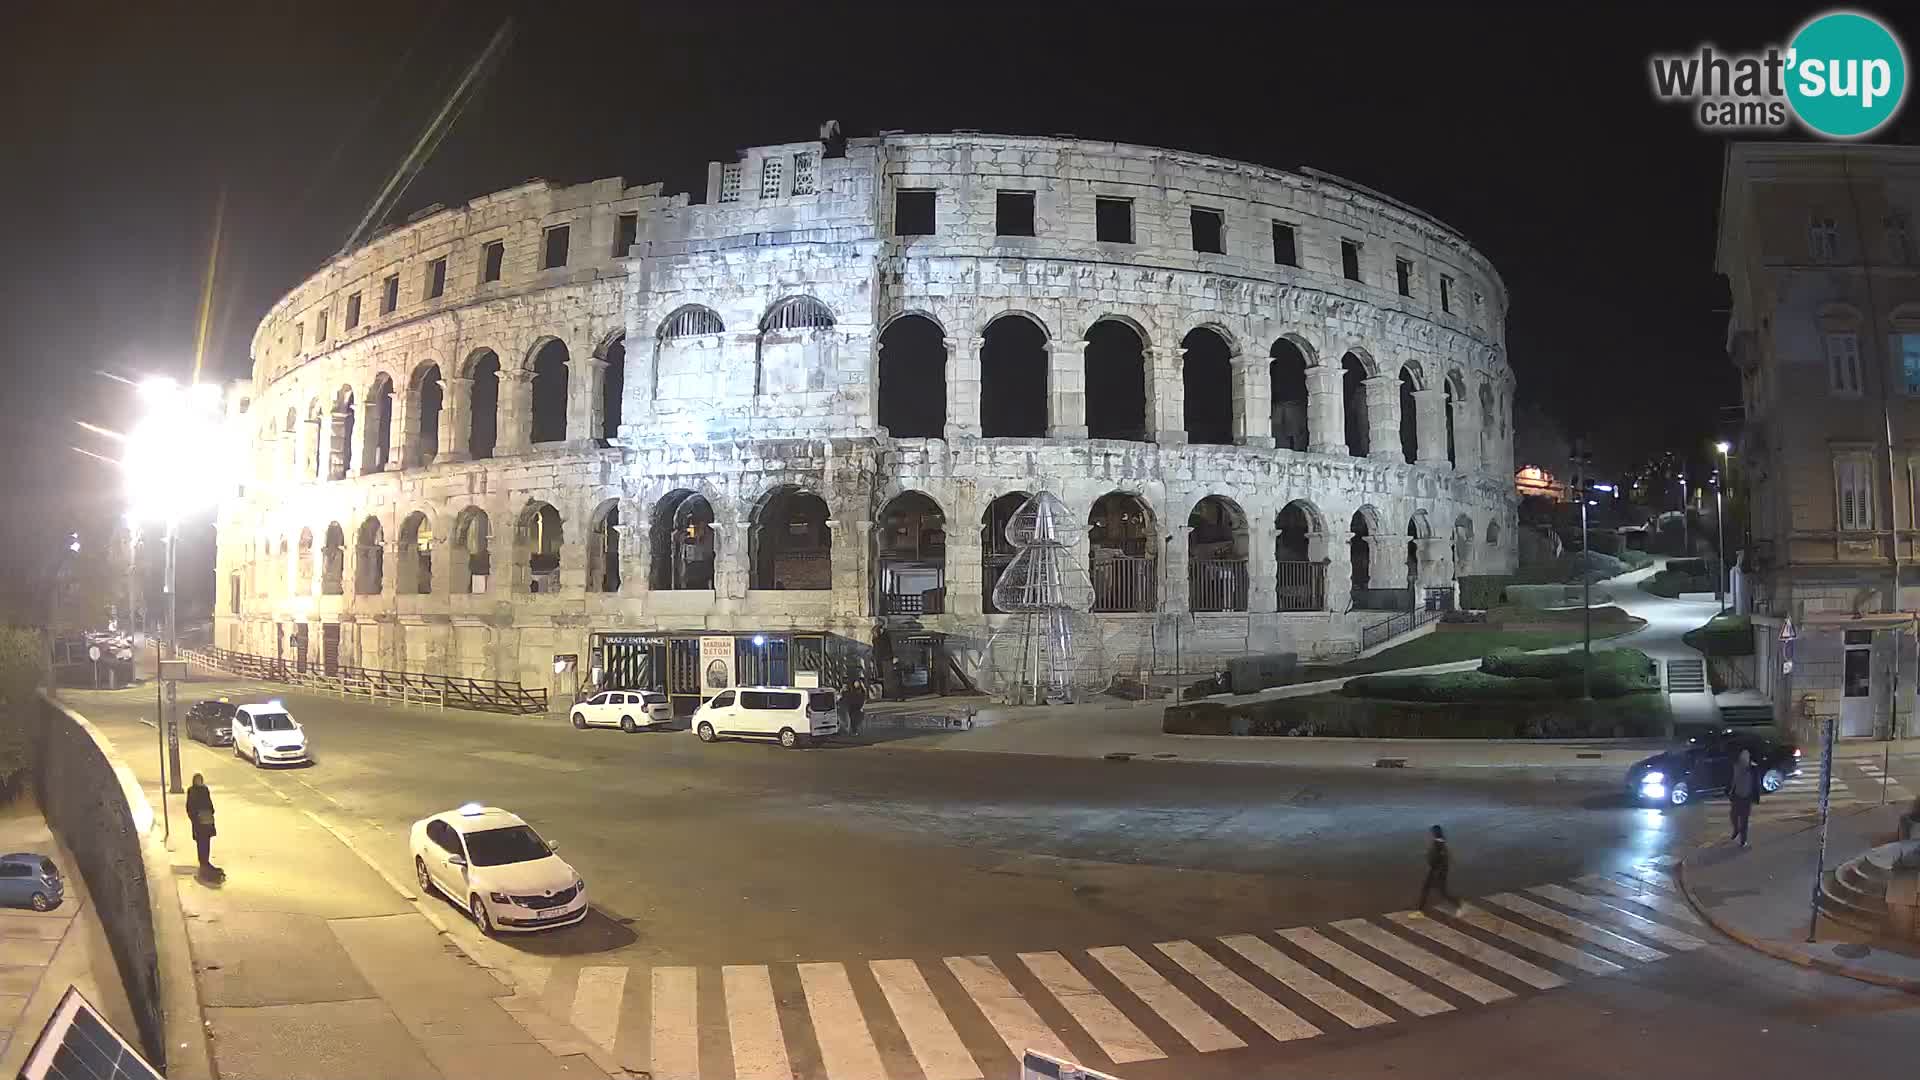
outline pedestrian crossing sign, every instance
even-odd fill
[[[1023,1054],[1021,1080],[1119,1080],[1111,1075],[1070,1063],[1037,1051],[1029,1050]]]

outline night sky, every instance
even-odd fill
[[[1614,462],[1701,444],[1739,390],[1723,349],[1725,294],[1712,267],[1722,140],[1696,131],[1683,108],[1654,103],[1645,70],[1648,52],[1689,50],[1704,41],[1742,50],[1782,40],[1817,7],[1582,6],[1577,23],[1548,9],[1346,4],[1317,13],[1296,4],[777,5],[733,4],[528,7],[510,54],[401,203],[400,215],[542,177],[566,183],[613,175],[703,193],[705,163],[741,146],[808,138],[830,117],[854,137],[886,129],[1059,133],[1170,146],[1281,167],[1309,165],[1381,190],[1449,222],[1492,259],[1510,288],[1509,348],[1522,402],[1535,402]],[[261,3],[242,5],[15,5],[8,10],[8,59],[0,68],[0,362],[8,379],[0,420],[9,504],[68,509],[113,498],[113,475],[67,447],[99,447],[70,421],[122,422],[129,396],[95,370],[187,374],[217,192],[228,197],[208,370],[224,378],[247,373],[250,332],[271,302],[336,252],[431,114],[510,8],[481,3]],[[1911,104],[1882,141],[1916,141],[1920,111]]]

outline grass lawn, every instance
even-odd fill
[[[1501,649],[1533,650],[1581,642],[1583,632],[1577,611],[1564,628],[1546,629],[1504,630],[1491,623],[1484,629],[1451,630],[1441,629],[1368,658],[1337,665],[1309,665],[1301,681],[1385,671],[1479,658]],[[1605,638],[1629,632],[1644,624],[1637,620],[1604,619],[1596,617],[1592,626],[1596,645]]]

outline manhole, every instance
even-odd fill
[[[1604,756],[1598,752],[1581,752],[1576,754],[1577,759],[1600,759]]]
[[[1845,943],[1834,946],[1833,951],[1835,955],[1848,959],[1860,959],[1869,955],[1872,951],[1870,947],[1864,944],[1856,943]]]
[[[1112,761],[1131,761],[1136,755],[1131,752],[1112,752],[1104,755],[1104,759]]]
[[[1178,754],[1171,752],[1162,752],[1151,755],[1156,759],[1170,759],[1177,758]]]
[[[1409,760],[1405,758],[1389,757],[1376,759],[1375,767],[1382,768],[1405,768]]]

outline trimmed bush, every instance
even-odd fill
[[[0,793],[11,794],[23,780],[33,761],[29,726],[40,706],[37,692],[44,670],[43,639],[37,631],[21,627],[0,626]]]
[[[1483,659],[1481,671],[1506,678],[1551,681],[1557,693],[1578,695],[1582,688],[1583,651],[1575,651],[1547,654],[1531,654],[1509,651],[1495,653]],[[1594,650],[1590,690],[1595,698],[1616,697],[1631,693],[1660,689],[1656,665],[1643,651],[1630,648]]]
[[[1332,693],[1230,705],[1208,702],[1168,707],[1163,715],[1163,730],[1172,734],[1404,738],[1545,739],[1652,737],[1667,735],[1671,721],[1666,694],[1642,693],[1601,701],[1553,698],[1543,700],[1442,703],[1357,698]]]
[[[1467,575],[1459,578],[1460,590],[1460,606],[1470,610],[1485,610],[1499,606],[1505,602],[1504,593],[1505,586],[1514,580],[1514,575]]]
[[[1633,548],[1623,548],[1617,555],[1631,572],[1646,568],[1654,564],[1655,560],[1654,556],[1644,551]]]
[[[1649,593],[1671,599],[1683,593],[1702,592],[1713,592],[1715,587],[1713,576],[1706,574],[1691,574],[1674,570],[1670,564],[1668,568],[1658,571],[1643,582],[1641,587]]]
[[[1751,621],[1746,615],[1728,615],[1715,616],[1705,624],[1683,635],[1683,642],[1710,657],[1749,656],[1755,652]]]
[[[1343,696],[1405,701],[1438,702],[1455,702],[1535,700],[1554,696],[1558,693],[1551,679],[1510,678],[1474,671],[1420,675],[1381,675],[1357,677],[1347,682],[1340,692]]]

